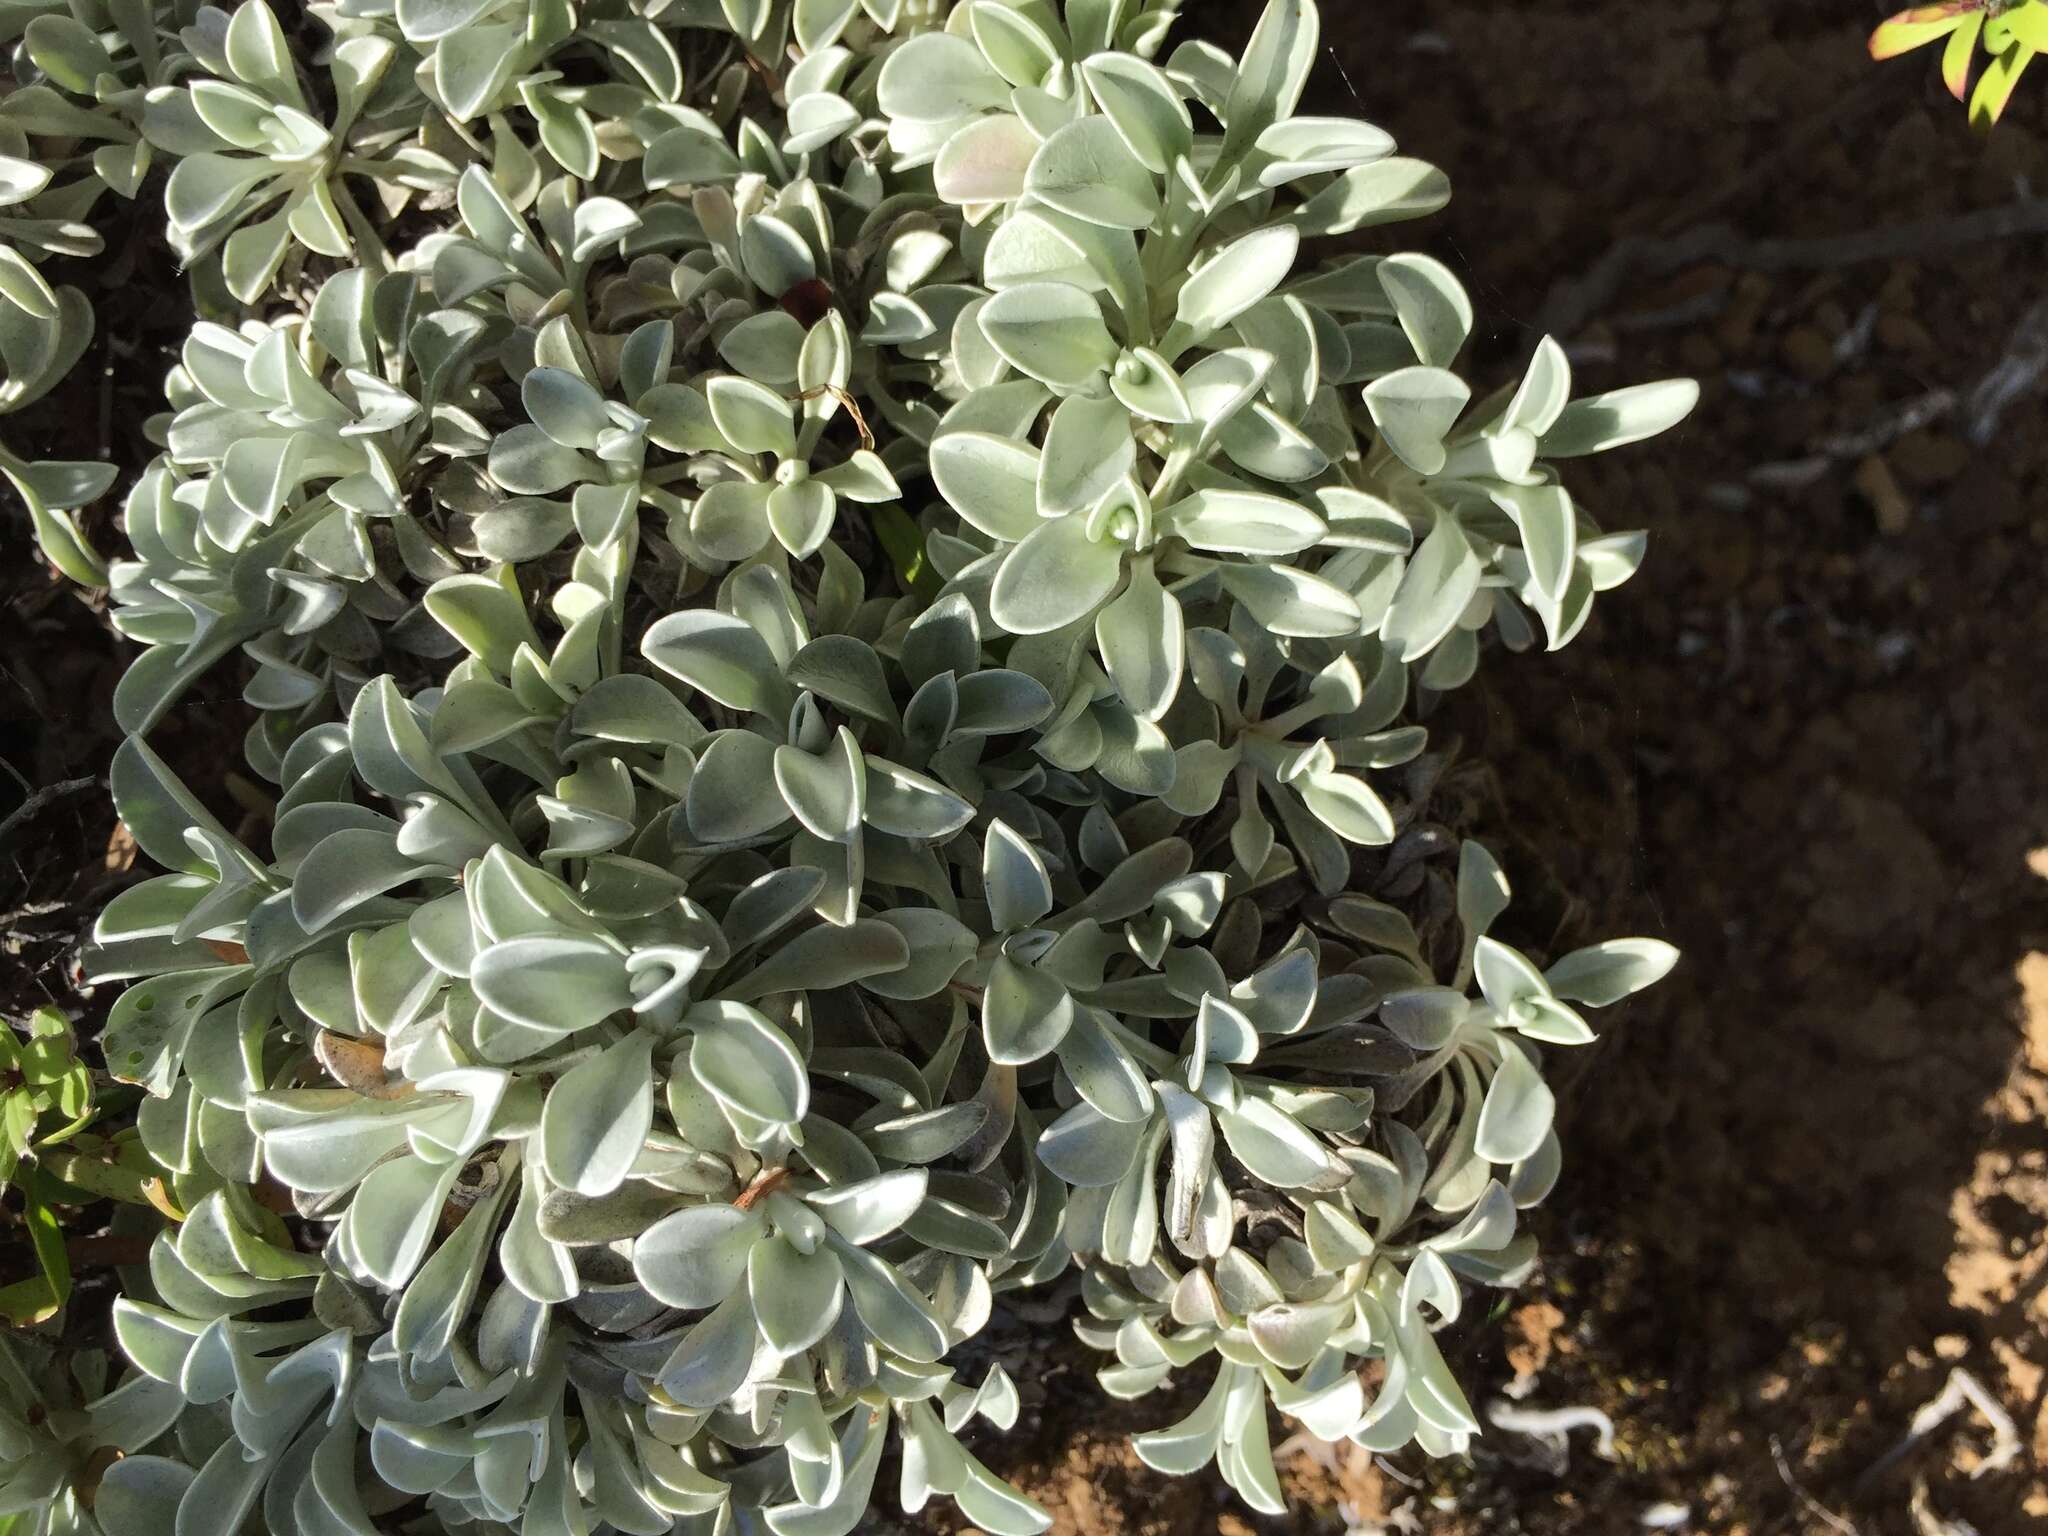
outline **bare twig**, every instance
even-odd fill
[[[1730,290],[1726,284],[1658,310],[1631,311],[1613,318],[1611,327],[1618,332],[1631,333],[1690,326],[1715,318],[1728,306]]]
[[[1419,1490],[1423,1485],[1420,1479],[1404,1472],[1396,1466],[1384,1455],[1375,1455],[1373,1459],[1377,1469],[1399,1484],[1412,1490]]]
[[[1899,438],[1931,423],[1954,409],[1957,397],[1947,388],[1936,388],[1886,409],[1861,429],[1824,438],[1817,445],[1822,452],[1839,458],[1859,459],[1883,449]]]
[[[785,1167],[764,1168],[732,1204],[740,1210],[747,1210],[782,1186],[791,1176],[791,1171]]]
[[[2020,1456],[2024,1444],[2013,1421],[2000,1402],[1969,1373],[1959,1366],[1953,1368],[1941,1392],[1916,1411],[1902,1440],[1861,1474],[1857,1486],[1859,1493],[1871,1487],[1903,1459],[1928,1442],[1970,1408],[1975,1408],[1992,1429],[1993,1449],[1970,1471],[1973,1478],[2005,1469]]]
[[[1968,1521],[1946,1518],[1933,1508],[1926,1479],[1921,1476],[1915,1476],[1908,1509],[1919,1536],[1980,1536],[1977,1528]]]
[[[790,398],[798,402],[805,402],[829,395],[848,411],[860,435],[863,450],[873,452],[876,440],[856,399],[846,390],[837,385],[827,384],[802,391]]]
[[[2014,1462],[2022,1450],[2022,1442],[2013,1421],[1996,1398],[1965,1370],[1958,1366],[1952,1370],[1943,1391],[1916,1413],[1910,1427],[1911,1434],[1924,1438],[1959,1413],[1966,1404],[1975,1408],[1992,1428],[1994,1439],[1993,1449],[1971,1472],[1973,1478],[2003,1469]]]
[[[94,788],[99,781],[89,777],[61,781],[33,790],[22,804],[0,821],[0,845],[4,845],[8,839],[35,817],[59,801]]]
[[[1664,275],[1706,262],[1757,272],[1827,269],[1875,261],[1928,258],[1983,243],[2048,232],[2048,198],[2029,198],[1957,217],[1942,217],[1831,236],[1747,238],[1730,223],[1705,224],[1669,237],[1630,236],[1616,243],[1582,278],[1555,287],[1539,313],[1537,332],[1566,339],[1606,309],[1632,278]]]
[[[2035,303],[2015,325],[1999,362],[1972,389],[1965,404],[1967,420],[1965,435],[1973,446],[1982,447],[1993,441],[2002,413],[2035,386],[2048,366],[2048,299]]]
[[[1829,1510],[1812,1497],[1795,1477],[1784,1452],[1780,1438],[1774,1434],[1769,1438],[1769,1446],[1776,1469],[1788,1489],[1794,1496],[1802,1509],[1843,1536],[1859,1536],[1856,1527],[1852,1523]]]
[[[1595,1454],[1607,1460],[1615,1460],[1615,1430],[1612,1420],[1605,1412],[1587,1405],[1545,1410],[1519,1407],[1504,1400],[1496,1400],[1488,1406],[1487,1417],[1496,1427],[1558,1447],[1568,1444],[1568,1430],[1590,1428],[1596,1432]]]
[[[69,910],[75,903],[63,900],[47,900],[32,902],[0,914],[0,928],[10,928],[21,921],[58,914]]]

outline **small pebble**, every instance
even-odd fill
[[[1680,342],[1680,361],[1689,372],[1704,375],[1718,371],[1724,362],[1721,350],[1710,338],[1698,333],[1688,333]]]
[[[1826,334],[1815,326],[1803,325],[1787,333],[1780,345],[1781,359],[1794,374],[1811,382],[1817,382],[1827,377],[1835,368],[1837,361],[1835,347]]]
[[[1888,451],[1887,458],[1902,480],[1917,487],[1932,487],[1954,479],[1968,466],[1971,456],[1969,447],[1952,435],[1922,430],[1903,435]]]
[[[1879,342],[1886,350],[1909,355],[1927,355],[1937,351],[1934,339],[1923,323],[1909,315],[1887,312],[1878,317],[1876,335]]]
[[[1863,460],[1856,471],[1854,482],[1856,489],[1871,503],[1879,531],[1888,536],[1897,536],[1909,529],[1911,518],[1911,507],[1886,460],[1881,455],[1871,455]]]

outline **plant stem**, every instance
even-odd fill
[[[148,1205],[152,1203],[142,1191],[145,1176],[134,1170],[74,1151],[61,1149],[40,1149],[37,1154],[37,1163],[52,1177],[61,1182],[100,1197],[140,1205]]]

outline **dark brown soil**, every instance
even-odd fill
[[[1870,66],[1862,40],[1885,7],[1860,0],[1529,0],[1408,7],[1325,0],[1327,59],[1308,110],[1364,112],[1451,173],[1459,198],[1417,237],[1467,275],[1483,318],[1477,365],[1504,380],[1544,326],[1559,330],[1589,388],[1685,371],[1706,385],[1699,413],[1664,443],[1579,467],[1572,484],[1608,523],[1654,530],[1646,571],[1560,656],[1495,657],[1441,728],[1498,768],[1502,806],[1487,834],[1560,945],[1623,931],[1670,936],[1687,962],[1588,1054],[1566,1092],[1568,1176],[1542,1219],[1546,1264],[1505,1316],[1467,1331],[1460,1364],[1479,1404],[1518,1381],[1527,1407],[1596,1406],[1616,1423],[1614,1460],[1578,1432],[1562,1462],[1522,1435],[1491,1434],[1468,1465],[1390,1464],[1308,1448],[1288,1461],[1295,1517],[1260,1520],[1208,1479],[1171,1483],[1136,1466],[1122,1436],[1171,1417],[1171,1404],[1106,1405],[1056,1319],[1011,1361],[1027,1405],[1019,1431],[976,1448],[1055,1512],[1058,1531],[1096,1536],[1415,1529],[1469,1536],[1605,1536],[1684,1509],[1693,1531],[2011,1534],[2048,1528],[2048,462],[2039,382],[2022,388],[1983,447],[1981,385],[2025,331],[2048,351],[2044,237],[1997,237],[1963,219],[2048,188],[2048,73],[2025,83],[2005,125],[1979,142],[1921,60]],[[0,591],[9,606],[0,688],[0,754],[36,786],[104,773],[115,654],[99,618],[30,568],[20,518],[0,524]],[[103,788],[66,793],[0,846],[0,1002],[10,1011],[62,990],[65,947],[122,862]],[[143,287],[109,329],[131,350],[90,357],[116,368],[108,441],[130,441],[160,377],[167,305]],[[1977,1478],[1990,1428],[1970,1410],[1896,1457],[1911,1420],[1958,1366],[1998,1396],[2024,1444],[2010,1465]],[[81,455],[81,412],[101,420],[97,380],[59,409],[0,426],[22,444]],[[226,717],[203,705],[169,739],[194,760],[236,749],[197,727]],[[1235,45],[1257,4],[1188,8]],[[1617,266],[1617,243],[1669,241],[1717,223],[1725,236],[1677,241]],[[1866,260],[1857,238],[1898,224],[1916,228]]]
[[[119,886],[154,871],[136,868],[134,843],[118,828],[104,778],[119,735],[110,710],[113,690],[132,653],[106,623],[104,594],[82,592],[41,562],[27,516],[9,487],[0,496],[0,817],[10,821],[0,838],[0,1012],[11,1019],[50,1001],[77,1013],[95,1002],[74,992],[68,962],[78,936]],[[115,521],[129,482],[154,453],[145,422],[164,407],[163,383],[193,318],[184,283],[158,229],[160,209],[106,197],[95,220],[107,243],[101,257],[52,263],[50,277],[84,287],[97,311],[94,338],[78,365],[42,401],[0,421],[0,438],[26,457],[112,461],[122,467],[113,492],[80,515],[87,536],[104,555],[123,549]],[[208,682],[168,720],[160,748],[198,791],[235,820],[223,774],[240,763],[241,713],[232,679]]]

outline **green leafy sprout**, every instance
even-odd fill
[[[2048,44],[2048,0],[1939,0],[1900,12],[1885,21],[1873,32],[1869,46],[1873,59],[1886,60],[1938,42],[1944,44],[1941,65],[1944,84],[1957,101],[1967,100],[1971,125],[1986,130],[2000,118],[2026,69]],[[1970,85],[1972,63],[1980,45],[1986,58],[1973,90]]]

